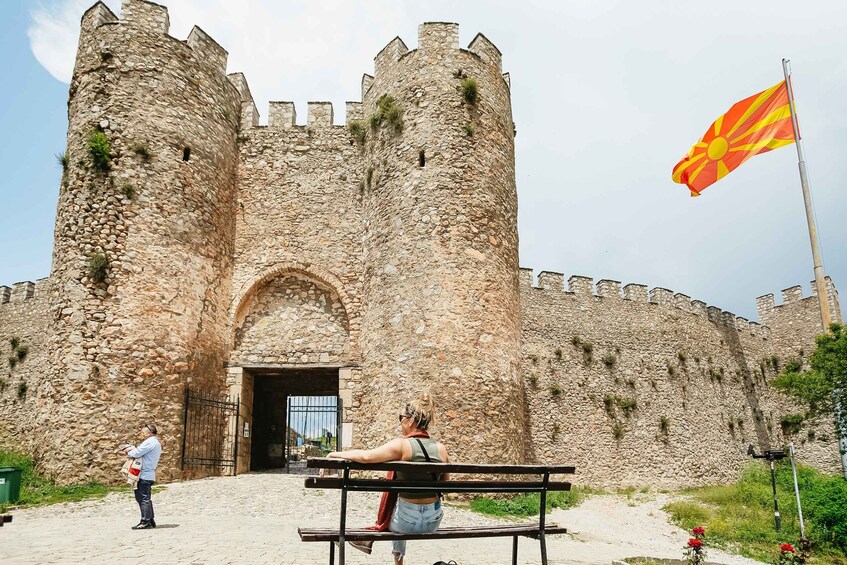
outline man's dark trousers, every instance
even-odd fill
[[[135,491],[135,497],[140,509],[141,515],[141,523],[145,524],[150,523],[154,520],[154,514],[151,496],[151,488],[155,481],[140,479],[137,484],[137,487]]]

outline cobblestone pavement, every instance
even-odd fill
[[[303,477],[274,474],[249,474],[236,477],[220,477],[170,484],[153,496],[158,529],[132,532],[129,528],[137,522],[138,510],[133,497],[126,493],[114,493],[104,499],[14,511],[14,521],[0,530],[0,561],[3,565],[59,563],[222,564],[315,564],[328,562],[328,544],[300,542],[296,528],[336,525],[340,503],[338,492],[303,489]],[[668,524],[661,508],[668,500],[665,494],[633,500],[614,496],[595,496],[573,510],[552,512],[549,520],[568,527],[573,534],[549,537],[548,546],[551,564],[580,563],[610,564],[613,559],[638,555],[679,558],[687,537],[684,531]],[[406,564],[415,565],[453,559],[461,565],[510,563],[511,540],[507,538],[409,542]],[[378,504],[378,494],[356,493],[350,495],[348,524],[359,526],[372,523]],[[349,564],[391,564],[389,543],[377,543],[370,557],[351,548],[348,552]],[[449,506],[442,525],[492,524],[496,521],[461,508]],[[518,563],[540,564],[538,543],[522,537]],[[751,560],[711,551],[710,561],[739,565],[755,564]]]

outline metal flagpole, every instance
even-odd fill
[[[819,302],[824,333],[828,332],[831,322],[828,297],[825,285],[825,278],[817,232],[808,179],[796,112],[792,85],[790,79],[790,61],[783,58],[782,63],[786,83],[793,129],[798,156],[798,163],[801,179],[801,183],[814,264],[815,283]],[[842,407],[837,398],[834,405],[836,430],[839,436],[839,447],[843,478],[847,479],[847,434],[842,427]]]
[[[798,156],[798,162],[803,196],[814,264],[815,283],[819,300],[824,334],[828,331],[831,322],[828,299],[825,284],[825,278],[817,232],[808,179],[796,112],[792,86],[790,79],[790,61],[783,58],[782,63],[786,83],[793,129]]]

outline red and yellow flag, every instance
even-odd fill
[[[687,185],[691,192],[691,196],[698,196],[702,190],[719,180],[753,156],[793,143],[795,139],[793,130],[786,82],[782,81],[774,86],[737,103],[715,121],[688,153],[673,169],[672,178],[674,182]]]

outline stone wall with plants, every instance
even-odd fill
[[[44,441],[41,432],[45,417],[43,400],[38,398],[37,392],[50,384],[46,382],[47,354],[47,325],[49,310],[49,279],[42,279],[35,282],[18,282],[12,287],[0,286],[0,449],[30,451],[37,442]]]
[[[786,363],[798,362],[794,348],[786,350],[772,340],[775,329],[753,323],[668,290],[637,285],[622,286],[617,281],[598,281],[596,292],[591,278],[571,276],[566,293],[563,274],[540,272],[537,287],[532,286],[532,271],[522,269],[523,370],[532,441],[531,460],[575,464],[578,470],[577,483],[611,487],[641,484],[669,488],[734,480],[740,467],[749,460],[745,452],[750,443],[761,449],[795,441],[799,459],[824,470],[837,471],[839,464],[832,423],[804,424],[796,418],[803,410],[767,385]],[[800,346],[811,352],[814,335],[820,331],[820,321],[803,328]]]

